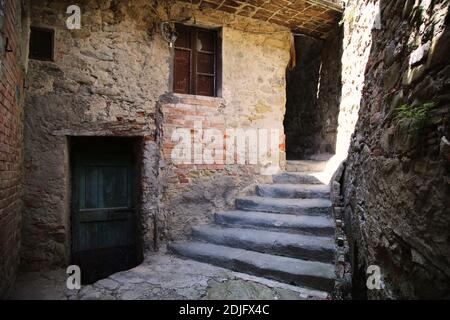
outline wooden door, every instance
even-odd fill
[[[138,264],[138,236],[135,201],[135,170],[133,152],[121,139],[110,144],[105,140],[100,139],[92,143],[79,143],[73,148],[72,185],[72,263],[80,266],[83,283],[91,283],[116,272],[134,267]]]

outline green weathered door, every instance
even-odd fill
[[[120,146],[120,140],[118,145],[109,145],[104,143],[76,144],[73,149],[72,202],[72,263],[81,266],[82,283],[90,283],[116,272],[136,266],[138,262],[136,218],[134,180],[135,172],[133,154],[125,144]]]

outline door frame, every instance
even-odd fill
[[[74,241],[73,236],[75,225],[73,219],[75,200],[73,187],[77,185],[74,167],[77,149],[83,147],[93,148],[96,143],[104,143],[107,145],[114,145],[115,143],[126,144],[132,154],[134,173],[134,188],[135,196],[133,197],[135,212],[135,239],[137,255],[138,265],[143,261],[144,253],[143,227],[142,206],[143,201],[142,196],[142,182],[143,172],[142,174],[143,148],[144,138],[141,136],[77,136],[67,136],[69,168],[68,181],[68,204],[67,208],[68,214],[68,229],[67,233],[68,245],[67,244],[68,251],[67,260],[69,265],[73,263],[73,253],[74,255],[73,245]]]

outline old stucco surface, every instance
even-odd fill
[[[68,137],[81,135],[136,136],[143,137],[142,178],[143,200],[141,213],[145,248],[153,248],[155,239],[163,241],[185,235],[190,225],[208,220],[213,210],[223,208],[231,204],[234,195],[251,181],[250,174],[240,176],[221,169],[201,171],[189,183],[181,186],[179,180],[169,181],[166,173],[174,169],[161,155],[162,142],[159,138],[166,124],[158,101],[163,94],[170,93],[171,51],[159,34],[149,32],[152,17],[148,1],[121,2],[101,0],[80,2],[83,29],[71,31],[65,28],[67,2],[32,1],[32,25],[55,29],[55,62],[30,61],[27,81],[28,87],[25,110],[25,147],[24,220],[22,256],[24,267],[33,269],[65,264],[69,251],[70,221],[69,217],[70,183]],[[223,63],[222,102],[219,109],[225,126],[247,126],[279,128],[281,136],[285,99],[284,71],[289,59],[289,35],[284,28],[209,10],[195,13],[197,24],[212,27],[222,27]],[[176,5],[172,11],[173,17],[181,19],[193,14],[181,5]],[[268,34],[245,32],[246,25],[253,29],[272,32]],[[155,238],[155,220],[158,232]]]

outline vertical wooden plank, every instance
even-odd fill
[[[192,74],[192,42],[190,30],[189,28],[182,25],[177,25],[176,28],[178,35],[177,39],[175,43],[174,55],[173,86],[173,91],[177,93],[189,94],[192,90],[191,82]]]
[[[80,178],[82,179],[81,183],[84,183],[84,191],[83,195],[85,200],[81,208],[97,208],[99,204],[98,201],[98,194],[99,190],[98,185],[98,168],[90,166],[82,166],[82,170],[84,174]]]
[[[197,48],[196,50],[197,44],[197,29],[195,28],[191,28],[191,53],[192,51],[191,58],[191,90],[190,94],[197,94]]]
[[[215,84],[215,95],[218,96],[222,96],[222,91],[221,93],[222,87],[222,30],[218,31],[217,32],[215,50],[216,54],[215,61],[216,61]]]
[[[86,196],[85,198],[86,191],[85,187],[86,183],[86,176],[84,170],[81,166],[77,164],[76,169],[74,172],[75,175],[74,180],[76,180],[78,184],[77,192],[76,193],[77,197],[74,198],[75,204],[76,204],[75,208],[78,212],[79,209],[87,207],[86,206]],[[79,187],[79,192],[78,190]]]
[[[174,66],[173,87],[173,91],[176,93],[189,94],[191,90],[191,85],[190,87],[191,79],[191,63],[190,65],[191,57],[191,51],[189,50],[175,48]]]

